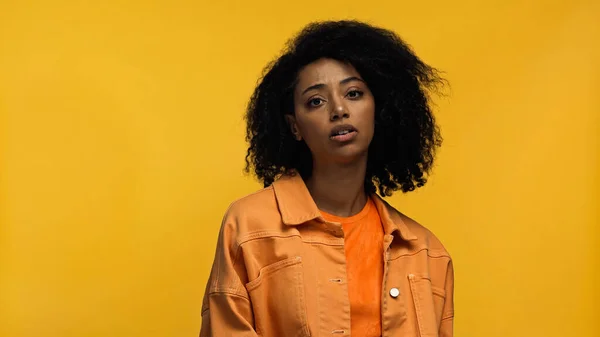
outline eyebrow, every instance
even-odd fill
[[[326,86],[325,84],[321,83],[310,86],[302,92],[302,96],[303,95],[308,92],[308,91],[322,88]],[[364,82],[365,81],[355,76],[351,76],[353,77],[349,77],[340,81],[339,84],[345,84],[349,82],[356,81]]]

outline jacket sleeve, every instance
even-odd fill
[[[452,337],[453,335],[454,306],[454,275],[453,264],[450,259],[447,270],[445,286],[445,291],[446,295],[442,317],[440,325],[439,334],[440,337]]]
[[[228,337],[232,336],[249,337],[258,336],[254,329],[254,320],[252,307],[248,293],[245,287],[246,279],[246,272],[243,263],[238,262],[239,248],[236,243],[237,232],[235,222],[224,220],[220,231],[214,260],[210,276],[207,284],[202,306],[202,320],[200,337]]]

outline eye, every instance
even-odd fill
[[[362,91],[358,90],[352,90],[347,93],[347,96],[352,99],[356,99],[361,97],[365,94]]]
[[[316,97],[311,99],[308,102],[309,107],[317,107],[323,104],[324,100],[320,98]]]

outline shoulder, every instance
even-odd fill
[[[414,235],[417,236],[418,242],[423,244],[427,247],[429,251],[429,255],[434,255],[450,257],[450,254],[445,247],[439,238],[430,230],[413,219],[402,213],[398,212],[403,221]]]
[[[221,228],[222,234],[229,237],[238,245],[246,241],[254,235],[280,232],[284,230],[274,190],[272,186],[270,186],[245,196],[232,202],[225,213],[223,219]]]
[[[244,220],[244,221],[261,219],[267,216],[271,216],[279,214],[278,208],[273,187],[270,186],[247,195],[232,202],[225,213],[224,220],[233,221],[237,221]]]
[[[398,227],[402,230],[403,229],[413,237],[412,244],[416,249],[428,249],[428,254],[432,257],[446,257],[450,258],[450,254],[441,241],[432,231],[412,218],[401,212],[391,205],[388,204],[388,210],[393,221],[397,223]]]

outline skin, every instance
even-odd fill
[[[360,75],[352,65],[330,59],[320,59],[304,67],[298,74],[298,80],[294,93],[294,113],[286,115],[290,128],[297,140],[306,142],[313,156],[313,171],[306,184],[319,209],[338,216],[349,216],[359,213],[367,202],[367,197],[364,187],[369,146],[373,138],[374,128],[375,101],[372,94]],[[340,125],[351,125],[356,131],[351,140],[341,142],[331,138],[332,129]]]

